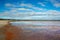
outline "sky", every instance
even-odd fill
[[[5,19],[14,19],[27,20],[60,20],[60,0],[0,0],[0,18]]]

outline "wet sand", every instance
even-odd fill
[[[16,26],[9,24],[8,24],[4,25],[4,26],[0,28],[0,40],[60,40],[60,26],[53,26],[55,25],[49,26],[37,26],[25,25],[20,26],[20,25],[18,26],[14,25]]]

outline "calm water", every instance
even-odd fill
[[[11,22],[11,25],[18,27],[22,27],[24,31],[25,35],[26,36],[31,35],[33,33],[34,34],[38,33],[42,33],[42,34],[45,33],[43,34],[55,35],[55,33],[59,33],[60,35],[60,21],[17,21],[15,22]],[[40,34],[39,34],[39,35],[40,35]]]
[[[10,21],[11,25],[17,26],[21,26],[25,25],[26,27],[26,25],[35,26],[60,26],[60,21],[18,21],[14,22],[11,22]]]
[[[50,30],[48,29],[52,30],[50,29],[54,30],[58,28],[60,29],[60,21],[14,21],[16,22],[11,22],[10,21],[11,25],[23,28],[23,29],[32,30],[36,30],[34,31],[39,30]]]

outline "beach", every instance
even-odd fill
[[[0,29],[0,40],[60,40],[60,24],[59,26],[60,22],[60,21],[9,21],[11,22],[7,21],[2,21],[1,20],[0,25],[4,25],[5,26],[1,26]]]

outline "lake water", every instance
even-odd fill
[[[48,29],[53,30],[60,29],[60,21],[14,21],[16,22],[11,22],[10,21],[11,25],[18,27],[20,27],[24,29],[31,30],[50,30]]]
[[[16,22],[11,22],[10,21],[11,25],[17,26],[21,26],[25,25],[26,27],[26,25],[35,26],[60,26],[60,21],[14,21]]]
[[[21,27],[23,30],[25,36],[26,36],[39,33],[40,36],[40,33],[47,35],[47,34],[50,35],[55,35],[55,33],[59,33],[60,35],[60,21],[18,21],[14,22],[9,22],[12,23],[10,24],[19,28]]]

